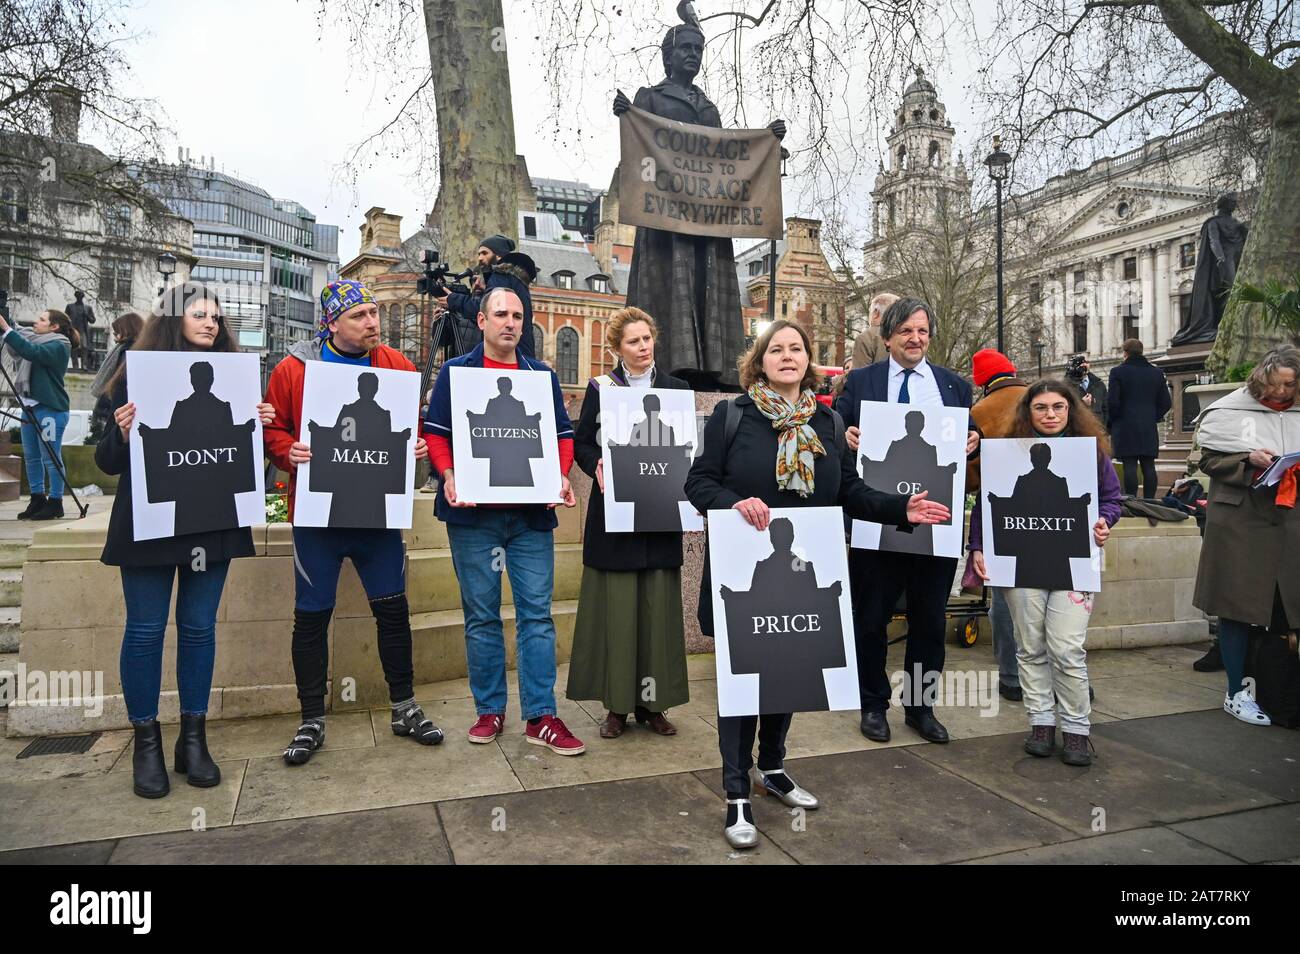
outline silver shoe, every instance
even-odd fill
[[[758,833],[756,827],[748,818],[753,816],[750,811],[750,801],[746,799],[727,799],[727,805],[737,805],[737,820],[734,824],[725,828],[724,833],[726,839],[731,848],[744,849],[755,847],[758,843]]]
[[[820,803],[817,797],[795,784],[789,793],[783,793],[778,789],[767,784],[767,775],[784,774],[794,783],[782,767],[765,774],[757,768],[751,768],[750,775],[752,784],[760,791],[778,798],[786,807],[814,810],[818,808]]]

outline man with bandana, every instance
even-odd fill
[[[429,746],[441,743],[444,734],[425,715],[413,696],[412,640],[406,591],[404,542],[400,530],[381,528],[342,528],[294,526],[295,612],[291,649],[303,721],[282,757],[288,765],[304,765],[324,743],[326,682],[328,674],[328,627],[335,604],[338,578],[344,558],[351,559],[364,588],[376,622],[378,652],[392,702],[392,732]],[[264,428],[266,454],[290,476],[289,513],[292,522],[298,466],[312,459],[310,446],[301,440],[303,393],[307,362],[318,361],[415,372],[415,368],[403,354],[380,343],[380,318],[373,294],[359,282],[339,281],[328,284],[321,294],[321,329],[314,340],[295,345],[272,373],[265,398],[275,409],[275,420]],[[415,459],[427,457],[425,440],[417,440]]]

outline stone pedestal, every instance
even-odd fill
[[[0,432],[0,501],[14,501],[20,496],[23,463],[22,458],[13,454],[11,444],[7,430]]]
[[[1195,421],[1203,406],[1197,394],[1189,389],[1210,383],[1211,377],[1205,369],[1205,362],[1213,346],[1213,342],[1173,346],[1162,356],[1152,359],[1152,363],[1166,374],[1171,390],[1172,408],[1162,428],[1162,441],[1157,461],[1157,469],[1160,488],[1165,488],[1185,472],[1186,460],[1192,446]]]

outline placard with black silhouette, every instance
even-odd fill
[[[1092,528],[1099,517],[1096,438],[995,439],[981,441],[981,481],[984,551],[990,586],[1097,592],[1101,585],[1101,552],[1094,542]]]
[[[469,502],[514,504],[553,503],[561,500],[561,479],[551,374],[543,371],[466,368],[450,367],[453,459],[457,496]]]
[[[306,364],[300,439],[311,447],[312,459],[299,467],[294,516],[295,525],[340,528],[404,529],[411,527],[414,496],[414,449],[418,433],[420,376],[417,372],[317,361]]]
[[[699,445],[693,392],[685,390],[631,388],[607,386],[600,388],[600,435],[603,461],[605,522],[607,532],[663,532],[702,531],[704,519],[687,500],[683,485]]]
[[[884,492],[909,494],[928,492],[928,499],[946,505],[953,514],[948,524],[915,525],[910,534],[878,523],[853,520],[851,546],[864,549],[954,557],[960,556],[963,548],[963,504],[965,497],[965,468],[969,415],[967,409],[867,401],[860,402],[860,443],[856,458],[858,471],[867,485]]]
[[[846,549],[843,544],[843,511],[837,508],[773,508],[767,531],[756,531],[735,509],[708,512],[708,539],[712,590],[719,715],[733,716],[789,712],[858,709],[859,700]]]
[[[262,428],[256,408],[261,401],[259,360],[256,355],[225,353],[199,355],[183,352],[127,351],[128,398],[137,408],[129,450],[131,454],[133,535],[137,541],[237,528],[265,522]]]

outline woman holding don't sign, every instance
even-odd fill
[[[133,778],[135,794],[150,799],[167,795],[170,786],[158,717],[164,640],[172,593],[176,585],[177,669],[180,729],[174,752],[174,767],[192,786],[211,787],[220,783],[220,771],[206,747],[205,720],[214,667],[216,615],[231,559],[255,554],[251,531],[246,527],[138,541],[134,540],[130,448],[136,408],[127,398],[126,363],[124,359],[105,389],[112,402],[113,422],[96,448],[95,459],[102,472],[119,477],[101,562],[120,568],[127,620],[120,655],[121,681],[128,717],[134,730]],[[200,283],[187,283],[168,290],[145,325],[132,350],[201,353],[239,352],[224,318],[216,293]],[[264,426],[274,419],[274,411],[270,404],[258,403],[255,410]]]
[[[806,331],[795,322],[775,320],[737,363],[744,394],[718,405],[705,427],[702,455],[696,458],[686,484],[687,497],[699,512],[734,508],[755,529],[767,533],[772,508],[841,506],[854,518],[910,529],[912,524],[940,524],[950,520],[949,508],[926,499],[924,492],[911,497],[874,490],[861,481],[836,412],[816,399],[820,376],[810,361],[811,347]],[[750,848],[759,842],[749,799],[752,783],[790,807],[814,809],[820,804],[815,796],[798,786],[784,771],[785,740],[792,718],[790,713],[765,713],[760,716],[719,717],[718,727],[727,809],[724,834],[731,847]],[[706,555],[700,598],[699,622],[704,633],[713,634],[712,591]],[[756,733],[759,745],[757,771],[753,771],[753,748]],[[729,412],[734,426],[728,434]]]
[[[575,436],[574,453],[578,466],[593,479],[583,539],[583,572],[566,693],[571,700],[601,700],[608,711],[599,728],[602,739],[618,738],[625,731],[628,714],[658,735],[673,736],[677,730],[667,718],[667,710],[689,701],[681,600],[682,532],[607,533],[604,510],[605,483],[599,434],[600,389],[613,387],[687,389],[687,383],[654,367],[657,326],[650,315],[632,306],[614,314],[606,326],[606,345],[619,359],[614,370],[589,382]]]

